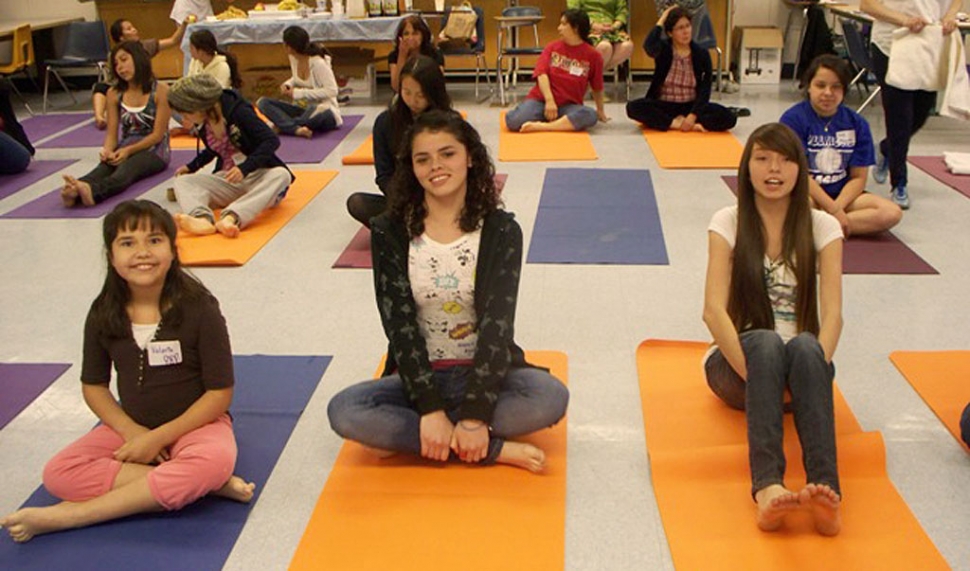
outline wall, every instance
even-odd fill
[[[88,21],[97,19],[97,12],[94,2],[81,2],[77,0],[45,0],[41,2],[34,2],[23,0],[0,0],[0,19],[7,20],[52,18],[64,16],[73,17],[81,17]]]

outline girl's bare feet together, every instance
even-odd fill
[[[541,472],[545,466],[545,455],[542,450],[530,444],[510,441],[505,441],[496,461],[499,463],[507,464],[523,468],[535,473]]]
[[[776,531],[783,525],[785,517],[799,506],[800,495],[790,491],[781,484],[773,484],[759,490],[755,495],[758,509],[757,522],[759,529],[768,532]]]
[[[296,129],[294,133],[297,136],[302,137],[307,139],[311,139],[313,135],[312,130],[305,126],[301,126]]]
[[[832,488],[825,484],[817,484],[809,483],[799,492],[799,500],[802,505],[810,508],[814,520],[816,531],[820,534],[826,536],[835,536],[841,531],[841,521],[840,510],[841,498]]]

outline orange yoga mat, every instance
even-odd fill
[[[370,135],[353,151],[349,154],[342,157],[342,165],[374,165],[373,144],[373,136]]]
[[[737,169],[743,152],[743,145],[733,134],[726,132],[705,133],[672,131],[663,132],[644,129],[642,133],[661,168],[670,169]]]
[[[202,236],[194,236],[180,231],[177,239],[180,259],[184,266],[239,266],[245,264],[267,243],[328,184],[338,175],[337,171],[322,171],[294,170],[296,179],[290,187],[286,196],[278,206],[265,211],[254,221],[240,232],[239,238],[230,239],[218,234]]]
[[[931,351],[921,352],[897,351],[890,354],[890,359],[926,403],[954,436],[962,444],[959,425],[962,412],[970,400],[970,351]]]
[[[543,448],[547,456],[546,471],[537,475],[522,469],[498,465],[485,468],[454,463],[440,464],[402,456],[380,461],[353,442],[344,443],[289,567],[291,571],[340,570],[369,571],[424,571],[430,569],[492,570],[497,569],[527,569],[531,571],[560,571],[564,568],[566,480],[566,419],[555,426],[522,439]],[[526,354],[531,363],[547,367],[565,383],[568,362],[564,353],[535,351]]]
[[[843,533],[832,539],[815,534],[808,513],[791,514],[781,532],[761,533],[755,525],[755,506],[750,496],[750,478],[744,414],[721,403],[707,388],[701,365],[706,343],[649,340],[639,345],[637,358],[645,432],[654,489],[675,566],[679,569],[795,570],[838,569],[945,569],[949,568],[887,477],[885,470],[885,449],[879,432],[863,432],[841,396],[836,392],[837,445],[843,497]],[[786,416],[787,484],[798,489],[805,481],[800,451],[790,414]]]
[[[517,133],[508,130],[505,121],[505,112],[500,113],[499,160],[509,162],[567,161],[594,160],[598,158],[589,133],[584,131],[566,132]]]

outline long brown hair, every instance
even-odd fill
[[[748,139],[739,167],[737,240],[734,247],[728,312],[738,332],[754,329],[774,329],[774,318],[767,292],[764,262],[766,251],[766,240],[764,224],[755,205],[755,192],[750,176],[749,163],[755,146],[779,153],[799,166],[798,179],[792,192],[783,227],[781,256],[785,266],[791,270],[796,279],[795,308],[798,331],[817,335],[820,328],[817,303],[816,255],[808,190],[809,186],[807,160],[799,138],[791,129],[781,123],[770,123],[757,128]]]

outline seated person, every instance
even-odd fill
[[[391,186],[389,211],[373,219],[371,244],[377,304],[388,343],[386,366],[381,378],[356,384],[337,392],[327,407],[331,427],[343,438],[359,442],[381,457],[401,452],[443,463],[450,459],[478,465],[507,464],[540,473],[545,467],[545,451],[516,438],[556,424],[565,415],[569,390],[545,370],[530,365],[514,339],[514,323],[522,256],[522,232],[513,215],[503,210],[494,179],[494,166],[478,133],[455,112],[434,110],[420,114],[401,142],[398,165]]]
[[[868,123],[862,116],[842,104],[845,90],[852,77],[847,63],[839,57],[826,54],[814,59],[805,73],[804,80],[806,100],[789,108],[779,120],[788,126],[799,136],[806,151],[810,170],[810,194],[815,206],[835,216],[842,226],[844,235],[877,233],[893,227],[902,219],[902,209],[891,201],[865,191],[869,167],[875,163],[873,140]]]
[[[339,88],[332,69],[331,56],[323,46],[310,41],[308,32],[300,26],[293,25],[284,30],[283,39],[293,75],[281,85],[280,92],[283,97],[291,99],[293,103],[267,97],[260,97],[255,105],[272,123],[275,130],[282,134],[311,138],[313,134],[334,130],[343,124],[337,99]]]
[[[63,176],[65,184],[60,192],[64,207],[92,206],[120,193],[137,181],[162,171],[167,167],[170,159],[168,128],[170,110],[167,100],[168,86],[154,78],[149,55],[140,42],[128,41],[116,45],[110,55],[117,84],[109,89],[107,100],[107,127],[98,167],[78,179],[68,175]],[[119,141],[119,126],[122,135]]]
[[[629,12],[627,0],[567,0],[567,7],[579,9],[587,13],[591,22],[590,42],[601,54],[604,64],[604,70],[610,70],[620,65],[629,59],[633,51],[633,44],[627,31]]]
[[[543,51],[533,73],[536,83],[523,102],[505,115],[506,127],[512,131],[530,132],[535,131],[574,131],[585,130],[593,126],[599,121],[610,121],[604,109],[603,84],[603,57],[588,43],[591,26],[589,18],[585,12],[577,9],[568,9],[562,13],[558,29],[561,39],[551,42]],[[588,88],[592,89],[596,111],[584,106],[582,102]]]
[[[171,88],[170,103],[185,119],[194,125],[205,147],[193,161],[177,170],[174,191],[183,213],[174,216],[181,229],[192,234],[209,234],[217,232],[233,239],[264,210],[276,206],[285,196],[294,177],[285,164],[275,153],[280,140],[258,116],[250,103],[233,90],[226,90],[209,74],[200,74],[179,79]],[[214,159],[216,163],[214,172],[198,172]],[[212,210],[213,206],[222,209],[218,221]]]
[[[737,120],[735,113],[723,106],[710,102],[712,79],[712,66],[709,52],[692,41],[691,17],[686,9],[676,6],[672,6],[666,9],[643,43],[646,53],[655,60],[656,66],[651,84],[645,97],[628,102],[626,109],[628,117],[643,124],[650,129],[661,131],[673,130],[690,131],[725,131],[734,127]],[[666,33],[668,37],[664,38],[662,32]]]
[[[17,118],[10,103],[9,92],[7,86],[0,86],[0,175],[18,174],[26,170],[35,151]]]
[[[405,134],[419,115],[430,110],[452,111],[452,101],[446,89],[445,78],[438,63],[431,58],[417,54],[403,65],[400,73],[401,89],[398,97],[393,98],[388,108],[381,112],[376,119],[372,130],[374,163],[376,174],[375,181],[381,191],[380,195],[360,192],[354,193],[347,199],[347,208],[352,217],[369,228],[371,219],[385,211],[390,183],[395,172],[397,151]]]
[[[432,34],[427,24],[420,15],[411,15],[405,17],[401,20],[396,32],[394,48],[388,56],[388,65],[392,88],[395,93],[400,93],[401,70],[406,62],[411,58],[417,55],[422,55],[433,59],[444,73],[445,59],[440,49],[434,45]]]
[[[113,22],[109,29],[109,34],[112,40],[116,44],[126,41],[140,42],[151,60],[159,51],[179,46],[183,38],[188,21],[188,17],[177,26],[176,30],[170,38],[158,39],[153,38],[141,40],[138,30],[129,20],[119,19]],[[106,107],[107,103],[107,94],[110,87],[108,83],[97,82],[93,87],[92,102],[95,118],[95,124],[98,129],[105,129],[107,125]]]

